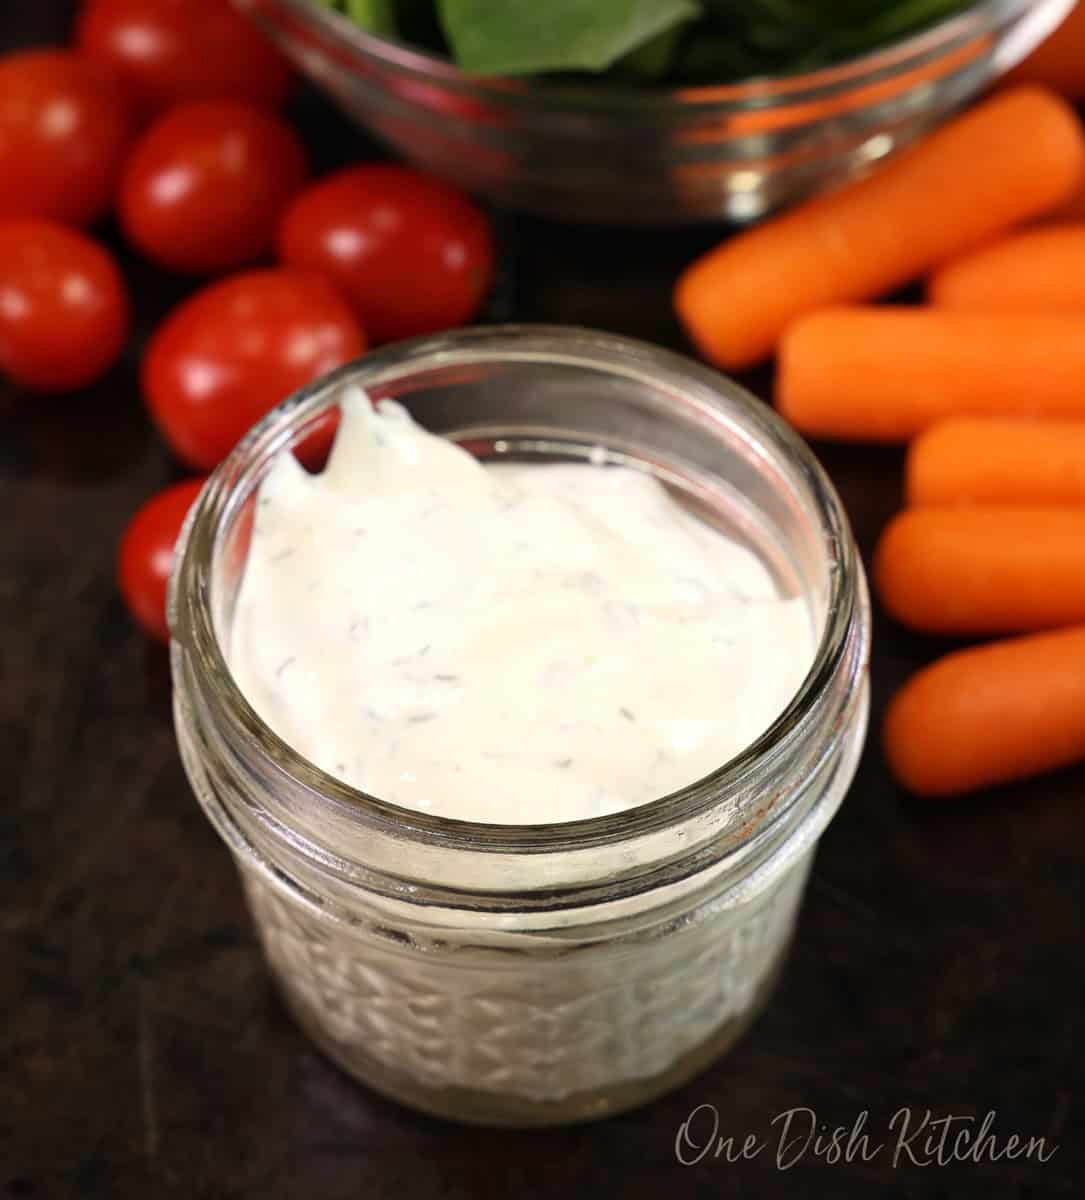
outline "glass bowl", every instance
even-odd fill
[[[273,37],[306,75],[339,103],[353,118],[408,160],[504,207],[564,220],[613,225],[672,225],[724,218],[744,222],[853,177],[947,116],[1031,51],[1073,7],[1073,0],[986,0],[952,18],[873,53],[833,67],[790,77],[762,78],[725,86],[660,89],[470,77],[446,60],[367,33],[340,14],[309,0],[233,0]]]

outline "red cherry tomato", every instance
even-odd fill
[[[260,257],[271,246],[281,213],[305,180],[308,172],[304,147],[295,132],[278,117],[249,105],[226,101],[198,101],[179,106],[159,119],[135,146],[124,173],[120,199],[120,221],[130,240],[154,261],[181,272],[210,273],[236,267]]]
[[[168,443],[182,460],[200,469],[210,469],[226,456],[249,427],[277,403],[311,381],[361,354],[366,346],[365,336],[348,306],[329,281],[314,274],[285,269],[248,272],[208,286],[180,306],[152,337],[143,365],[143,389],[152,414]]]
[[[177,541],[183,522],[206,479],[198,477],[175,484],[156,494],[139,509],[126,528],[119,547],[117,563],[117,579],[122,596],[132,616],[150,636],[165,642],[169,636],[166,614],[167,587]]]
[[[82,226],[102,216],[112,200],[132,129],[130,110],[116,82],[98,66],[64,50],[43,49],[9,54],[0,59],[0,217],[23,216],[45,218]]]
[[[173,104],[192,99],[231,98],[271,106],[281,103],[292,79],[289,66],[263,34],[227,0],[87,0],[76,31],[80,50],[114,70],[143,114],[151,114]]]
[[[493,238],[485,215],[462,193],[438,180],[407,167],[383,162],[342,170],[310,186],[295,199],[284,216],[278,239],[280,255],[288,265],[321,270],[341,286],[373,341],[387,341],[464,324],[475,315],[491,284],[494,260]]]
[[[17,383],[32,390],[47,392],[73,390],[95,381],[117,361],[129,331],[130,309],[124,282],[110,253],[82,233],[43,220],[0,221],[0,369]]]

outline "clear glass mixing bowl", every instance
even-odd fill
[[[670,89],[624,88],[610,82],[582,85],[468,76],[446,60],[367,33],[340,14],[309,0],[233,0],[275,38],[297,65],[356,120],[409,160],[503,206],[560,219],[604,224],[665,225],[713,219],[749,220],[856,175],[937,123],[1014,65],[1046,36],[1073,6],[1073,0],[987,0],[916,35],[841,65],[795,76],[757,79],[734,85]]]

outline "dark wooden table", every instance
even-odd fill
[[[467,1129],[416,1116],[359,1088],[314,1051],[282,1010],[264,971],[229,858],[189,793],[173,743],[166,658],[132,628],[113,586],[114,549],[125,520],[142,499],[177,473],[141,409],[135,347],[118,370],[93,391],[63,400],[0,393],[0,878],[3,888],[0,989],[0,1193],[13,1197],[144,1197],[360,1200],[614,1195],[632,1200],[707,1197],[1078,1197],[1085,1186],[1085,944],[1085,768],[956,803],[917,803],[895,789],[873,736],[849,799],[822,842],[796,946],[778,994],[740,1048],[682,1090],[642,1110],[595,1126],[524,1134]],[[504,275],[490,317],[585,324],[682,346],[667,300],[674,272],[712,238],[699,234],[600,234],[505,218]],[[1000,1146],[1010,1134],[1044,1136],[1054,1158],[916,1166],[904,1152],[894,1167],[890,1117],[904,1107],[912,1120],[994,1113]],[[821,452],[846,501],[865,555],[899,498],[897,452],[823,446]],[[810,1108],[820,1124],[850,1128],[865,1109],[872,1140],[888,1143],[874,1161],[826,1162],[810,1150],[786,1171],[775,1163],[780,1113]],[[697,1105],[715,1105],[721,1135],[756,1135],[767,1147],[753,1162],[679,1165],[674,1148],[679,1125]],[[875,731],[889,692],[937,649],[877,616],[873,673]],[[300,96],[294,111],[322,166],[372,152],[318,97]],[[0,11],[0,46],[63,39],[71,5],[41,2]],[[143,335],[190,286],[156,272],[121,249]]]

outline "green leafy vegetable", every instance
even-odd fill
[[[635,79],[658,80],[667,74],[675,60],[684,30],[682,25],[675,25],[646,42],[629,53],[616,64],[616,70]]]
[[[396,32],[395,7],[394,0],[345,0],[346,13],[358,23],[373,32],[385,34]]]
[[[902,0],[892,5],[880,0],[839,0],[831,4],[823,0],[706,0],[703,27],[718,49],[722,39],[731,43],[731,50],[723,62],[744,64],[744,75],[777,74],[816,68],[866,52],[969,6],[961,0]],[[713,73],[713,61],[719,50],[708,53],[691,37],[684,48],[686,57],[681,69],[703,81],[719,78],[718,67]]]
[[[367,30],[449,55],[470,74],[515,75],[587,72],[642,82],[724,83],[762,75],[781,75],[818,68],[870,51],[971,6],[966,0],[679,0],[315,0],[346,13]]]
[[[324,6],[342,11],[360,26],[370,32],[386,36],[394,36],[397,32],[396,11],[396,0],[317,0]]]
[[[667,30],[700,13],[696,0],[437,0],[440,18],[457,62],[468,72],[483,74],[524,74],[561,71],[601,71]]]

